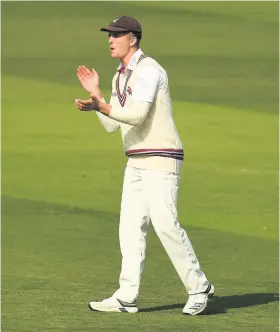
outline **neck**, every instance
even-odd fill
[[[126,68],[129,63],[131,59],[134,54],[139,49],[135,48],[132,48],[126,56],[122,59],[121,60],[124,66],[125,66]]]

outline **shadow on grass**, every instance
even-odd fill
[[[258,305],[279,301],[279,293],[257,293],[253,294],[245,294],[225,296],[217,297],[219,296],[214,296],[209,302],[207,308],[203,314],[206,315],[222,314],[227,312],[229,310],[227,309],[248,307]],[[154,307],[146,308],[141,309],[140,312],[145,312],[162,311],[176,309],[182,309],[186,303],[179,303],[177,304],[173,304]]]

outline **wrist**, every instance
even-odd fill
[[[99,107],[98,111],[103,114],[107,116],[111,115],[110,114],[111,109],[111,105],[101,101],[99,101]]]
[[[103,98],[103,96],[99,87],[98,85],[97,87],[96,87],[91,91],[90,92],[90,98],[95,97],[99,98],[98,99],[98,100],[102,100]]]

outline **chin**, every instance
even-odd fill
[[[120,56],[119,55],[115,53],[111,53],[111,58],[116,59],[120,59]]]

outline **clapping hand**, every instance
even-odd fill
[[[75,99],[75,103],[79,110],[84,111],[99,111],[99,101],[97,97],[93,96],[92,95],[91,99],[85,100]]]
[[[82,85],[85,90],[91,94],[94,93],[98,93],[99,89],[99,77],[97,73],[94,69],[90,70],[85,66],[83,65],[77,68],[77,76]]]
[[[103,98],[102,94],[99,88],[99,77],[97,73],[94,69],[89,70],[86,66],[82,65],[77,68],[77,76],[83,87],[90,95],[90,99],[87,100],[75,99],[75,103],[79,110],[84,111],[97,111],[109,116],[110,110],[111,110],[111,106],[101,101]]]

